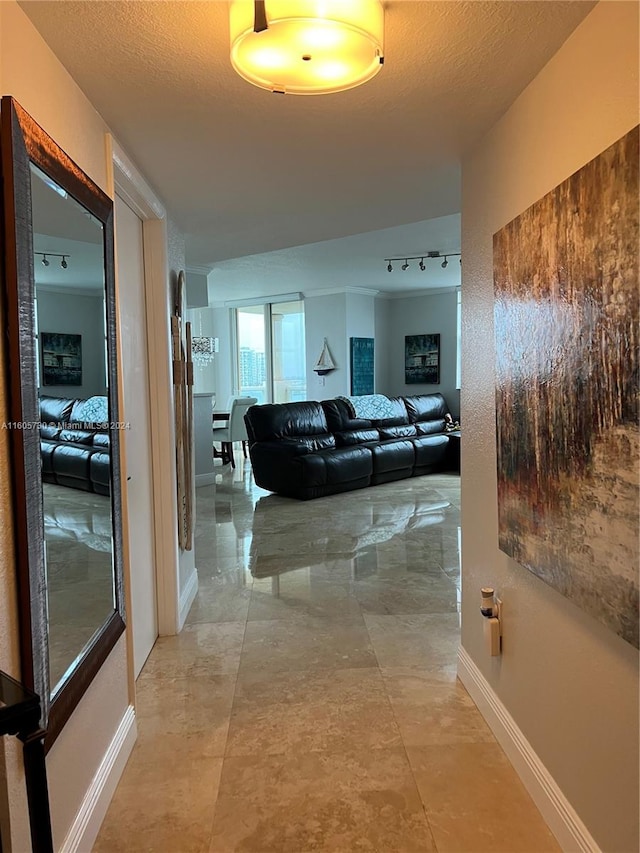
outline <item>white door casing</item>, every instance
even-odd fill
[[[128,516],[130,581],[130,608],[129,621],[133,634],[134,678],[138,676],[158,636],[155,566],[155,542],[149,396],[143,241],[142,221],[117,194],[115,208],[115,225],[119,298],[119,314],[122,368],[123,374],[124,420],[126,424],[126,465],[128,488]]]

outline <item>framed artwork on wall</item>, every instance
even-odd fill
[[[368,338],[350,337],[351,374],[351,395],[357,396],[374,393],[374,338]]]
[[[405,335],[405,384],[428,384],[432,385],[440,383],[440,334]]]
[[[639,646],[638,497],[637,458],[639,444],[638,253],[639,132],[638,126],[494,234],[493,250],[495,301],[498,511],[499,549],[635,647]]]
[[[41,348],[42,386],[80,386],[82,382],[82,335],[76,334],[41,332],[40,337]]]

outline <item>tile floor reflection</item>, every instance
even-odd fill
[[[215,486],[198,489],[196,543],[199,591],[181,636],[159,639],[138,681],[138,740],[94,847],[96,853],[155,851],[162,853],[276,853],[389,851],[544,852],[559,849],[483,719],[456,676],[460,595],[458,548],[459,478],[452,475],[423,477],[301,503],[271,495],[253,485],[249,466],[238,460],[236,471],[223,470]]]

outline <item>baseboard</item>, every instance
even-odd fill
[[[460,647],[458,653],[458,676],[483,715],[554,835],[564,853],[600,853],[600,849],[588,830],[489,683],[464,648]]]
[[[194,569],[183,590],[180,596],[179,606],[178,633],[182,630],[188,614],[198,591],[198,576],[197,569]]]
[[[197,487],[215,484],[216,480],[216,474],[213,472],[209,473],[201,474],[195,474],[195,487]]]
[[[60,849],[60,853],[81,853],[92,849],[108,807],[137,737],[137,731],[134,707],[129,705],[86,793],[77,815]]]

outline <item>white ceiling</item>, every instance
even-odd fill
[[[256,270],[275,279],[290,263],[289,276],[317,277],[304,267],[305,260],[328,262],[327,274],[367,287],[383,288],[377,264],[386,254],[407,251],[410,242],[418,252],[459,247],[459,233],[445,235],[451,245],[430,245],[421,238],[424,221],[460,213],[460,155],[489,129],[595,4],[586,0],[566,2],[454,2],[395,0],[385,3],[385,67],[370,83],[344,93],[313,97],[279,96],[253,87],[235,74],[229,63],[227,2],[83,2],[24,0],[20,4],[168,206],[186,236],[188,265],[212,269],[221,294],[224,280],[233,280],[236,290],[257,287]],[[382,233],[361,241],[313,249],[310,244],[382,229]],[[386,273],[384,289],[400,287],[400,278]],[[397,226],[415,223],[405,240]],[[340,271],[334,268],[339,257],[350,263]],[[254,256],[234,267],[228,260]],[[288,256],[280,250],[301,246]]]

